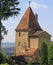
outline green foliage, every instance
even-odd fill
[[[32,65],[32,62],[28,62],[27,65]]]
[[[11,59],[12,58],[7,58],[7,60],[6,60],[9,65],[15,65],[15,60]]]
[[[15,15],[19,14],[20,8],[18,8],[18,4],[19,4],[18,0],[0,0],[0,42],[2,40],[3,36],[1,36],[2,34],[1,35],[2,31],[5,35],[6,34],[6,30],[5,26],[2,25],[1,20],[4,19],[4,20],[9,18],[11,15],[11,17]]]
[[[9,65],[15,65],[15,60],[11,59],[11,58],[6,56],[4,53],[0,52],[0,65],[6,65],[4,64]]]
[[[1,20],[3,20],[7,19],[11,16],[12,17],[13,16],[17,16],[18,13],[19,15],[20,8],[18,8],[19,1],[17,0],[0,0],[0,52],[1,50],[1,42],[4,37],[5,34],[6,36],[7,31],[4,25],[3,26]],[[3,36],[3,34],[4,34],[4,35]]]
[[[40,65],[48,65],[48,51],[47,44],[44,42],[42,42],[41,47],[40,54],[41,54],[40,58],[41,56],[40,61]]]
[[[6,57],[7,58],[5,54],[1,52],[0,53],[0,64],[3,63],[7,62],[6,61]]]
[[[6,61],[9,65],[13,64],[12,63],[12,59],[11,58],[7,58]]]
[[[4,39],[4,36],[7,35],[7,31],[8,32],[3,24],[2,26],[1,24],[1,39],[0,40]]]
[[[20,62],[20,65],[27,65],[23,62]]]
[[[18,8],[19,1],[17,0],[0,0],[0,11],[1,19],[5,19],[3,20],[8,19],[9,16],[17,15],[19,13],[20,9],[21,8]]]
[[[48,47],[48,61],[49,65],[53,65],[53,41]]]
[[[5,64],[0,64],[1,65],[10,65],[7,63],[3,63]]]

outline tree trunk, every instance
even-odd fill
[[[0,52],[1,50],[1,24],[2,26],[1,19],[1,14],[0,17]]]
[[[1,51],[1,40],[0,42],[0,53]]]

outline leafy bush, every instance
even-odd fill
[[[5,64],[0,64],[1,65],[10,65],[7,63],[3,63]]]
[[[7,56],[3,53],[1,51],[0,53],[0,64],[3,63],[7,62],[6,61]]]
[[[27,65],[32,65],[32,62],[28,62]]]

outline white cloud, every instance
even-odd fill
[[[44,9],[48,8],[46,5],[37,3],[35,2],[31,2],[31,7],[36,8],[44,8]]]

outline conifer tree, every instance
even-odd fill
[[[40,65],[48,65],[48,50],[47,45],[44,41],[43,43],[42,41],[40,53],[41,55],[40,61]]]
[[[53,65],[53,43],[51,43],[48,48],[48,59],[49,65]]]

